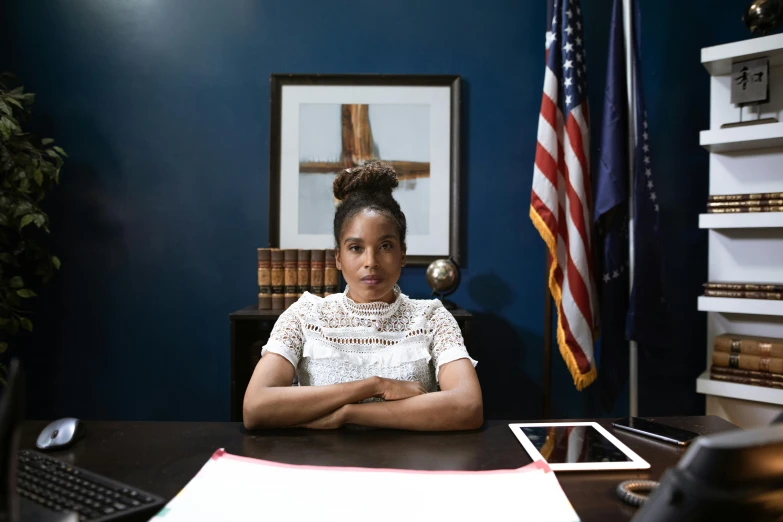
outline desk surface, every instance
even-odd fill
[[[331,431],[291,429],[249,433],[238,423],[178,422],[99,422],[87,421],[85,437],[71,448],[51,454],[70,463],[160,495],[169,500],[195,475],[215,450],[222,447],[229,453],[287,463],[300,464],[439,470],[481,470],[518,468],[531,462],[507,425],[513,421],[487,421],[480,430],[467,432],[427,433],[353,428]],[[607,522],[629,520],[636,510],[617,500],[614,489],[619,482],[629,479],[658,479],[667,467],[675,465],[685,449],[612,429],[610,419],[598,421],[651,464],[651,470],[604,472],[559,472],[557,476],[565,492],[583,522],[598,520]],[[738,428],[718,416],[656,418],[655,420],[704,435]],[[28,420],[23,426],[21,443],[23,448],[34,448],[36,435],[48,422]]]

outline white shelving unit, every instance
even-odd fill
[[[707,214],[707,213],[699,215],[699,227],[703,229],[738,229],[761,228],[783,228],[783,212],[771,212],[765,213]]]
[[[772,192],[783,192],[783,33],[702,49],[702,63],[710,76],[710,128],[700,133],[700,143],[709,153],[709,195]],[[709,373],[715,336],[725,333],[766,336],[783,338],[783,301],[706,297],[698,297],[698,309],[707,313],[707,338],[705,370],[696,380],[696,391],[706,395],[706,413],[719,415],[742,427],[766,426],[783,408],[783,390],[711,380]],[[708,231],[708,277],[709,281],[738,282],[783,283],[783,212],[765,213],[703,214],[699,215],[699,227]],[[770,102],[762,106],[760,114],[730,104],[731,63],[768,56],[770,63]],[[754,120],[758,118],[775,117],[779,122],[721,129],[722,124]]]
[[[779,147],[783,145],[783,123],[771,123],[762,125],[700,131],[700,144],[711,152],[728,152]]]
[[[779,301],[758,299],[738,299],[701,296],[698,299],[698,310],[706,312],[744,314],[779,316],[783,317],[783,301]]]

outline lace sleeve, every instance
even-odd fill
[[[302,355],[304,341],[302,311],[303,304],[300,300],[293,304],[280,315],[276,321],[270,335],[268,342],[263,348],[261,354],[262,358],[268,352],[275,353],[284,357],[296,368]]]
[[[457,322],[453,315],[440,304],[433,311],[430,321],[430,326],[433,338],[432,347],[432,354],[437,380],[440,367],[445,364],[463,358],[467,358],[475,368],[478,362],[471,358],[465,346],[461,331]]]

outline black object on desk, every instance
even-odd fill
[[[125,484],[77,467],[66,461],[34,451],[19,451],[19,438],[24,408],[24,375],[19,360],[13,359],[10,364],[7,379],[7,388],[0,402],[0,486],[0,522],[75,522],[79,520],[99,522],[119,520],[148,520],[163,504],[163,499]]]
[[[704,522],[717,520],[772,521],[783,520],[783,426],[775,425],[767,427],[698,437],[675,467],[666,470],[659,484],[633,519],[634,522]]]
[[[259,310],[253,306],[249,306],[229,314],[231,335],[230,340],[230,421],[237,422],[242,420],[242,405],[245,391],[253,371],[260,358],[261,350],[268,340],[275,322],[284,310]],[[470,331],[473,314],[463,309],[458,308],[448,310],[456,319],[461,331],[466,346],[470,352]]]

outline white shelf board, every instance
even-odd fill
[[[768,123],[730,128],[700,131],[700,145],[709,151],[715,153],[720,153],[779,147],[783,146],[783,123]]]
[[[710,75],[721,75],[730,74],[732,62],[742,61],[765,56],[769,57],[771,66],[783,64],[783,33],[768,36],[748,39],[721,45],[703,48],[701,54],[701,61]]]
[[[706,371],[697,378],[697,392],[702,394],[739,399],[750,401],[769,403],[779,405],[783,405],[783,389],[770,388],[761,386],[743,384],[721,381],[712,381],[709,376],[709,371]]]
[[[749,212],[745,213],[705,213],[699,215],[699,228],[704,229],[731,229],[754,228],[774,228],[783,227],[783,212]]]
[[[758,315],[783,316],[783,301],[766,299],[726,298],[722,297],[698,296],[698,310],[706,312],[731,313]]]

